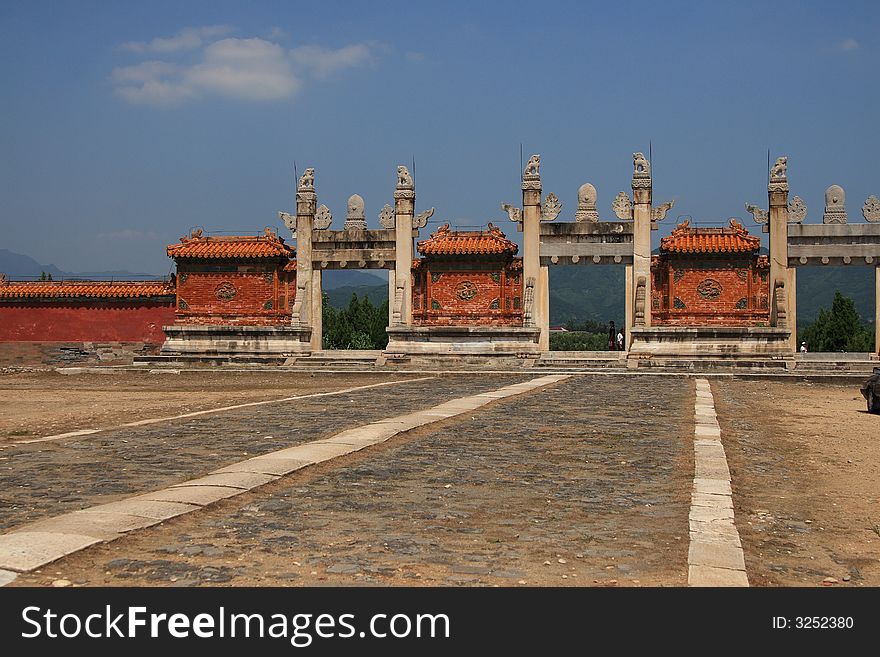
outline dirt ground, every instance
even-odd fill
[[[757,586],[880,586],[880,416],[868,414],[857,386],[799,382],[724,381],[711,383],[731,471],[736,522],[742,539],[749,581]]]
[[[0,374],[0,444],[85,429],[102,428],[144,419],[169,416],[226,405],[328,391],[391,380],[411,378],[405,375],[369,374],[345,374],[323,375],[283,372],[220,372],[205,370],[155,374],[134,372],[62,374],[55,371],[38,371]]]

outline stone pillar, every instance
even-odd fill
[[[548,276],[542,276],[540,261],[540,232],[542,187],[539,170],[540,164],[540,155],[532,155],[523,174],[521,187],[523,207],[522,225],[523,229],[523,284],[531,278],[535,281],[533,308],[533,318],[535,326],[540,329],[539,348],[543,351],[549,350],[549,311],[549,301]]]
[[[389,305],[393,307],[396,302],[396,288],[403,286],[402,306],[400,310],[400,324],[404,326],[412,326],[412,273],[413,249],[412,238],[415,197],[414,183],[410,174],[405,166],[397,166],[398,180],[396,189],[394,193],[395,211],[396,253],[394,280],[395,289],[389,299]]]
[[[323,306],[322,281],[322,270],[319,268],[312,268],[310,298],[311,306],[309,316],[312,329],[311,340],[311,347],[312,351],[319,351],[323,349],[322,335],[323,327],[323,318],[322,314]]]
[[[316,194],[314,184],[314,169],[308,167],[300,178],[296,193],[296,233],[297,285],[292,322],[293,326],[314,326],[311,296],[313,290],[312,263],[312,232],[316,207]],[[312,330],[311,345],[313,350],[320,350],[321,346],[320,323],[318,330]],[[320,299],[320,287],[318,293]]]
[[[787,278],[786,285],[788,306],[787,311],[788,328],[792,331],[789,340],[789,346],[795,353],[799,352],[800,345],[797,340],[797,320],[796,305],[797,289],[796,274],[797,270],[795,267],[787,268]]]
[[[875,268],[875,347],[874,352],[880,356],[880,263]]]
[[[786,329],[793,317],[792,306],[795,292],[789,287],[787,226],[789,218],[788,203],[789,187],[786,174],[787,158],[781,156],[772,167],[770,182],[768,186],[769,206],[769,218],[768,222],[769,238],[771,325],[778,326],[777,309],[777,291],[780,281],[785,287]],[[792,331],[790,346],[796,352],[796,332]]]
[[[625,329],[625,348],[628,352],[632,339],[634,301],[633,270],[633,265],[625,265],[625,296],[626,300],[625,309],[625,319],[624,323]]]
[[[388,327],[393,326],[394,305],[395,299],[395,270],[389,268],[388,273]]]
[[[633,263],[628,295],[628,312],[634,316],[637,283],[644,278],[645,284],[645,293],[644,326],[651,326],[650,302],[651,298],[651,233],[652,211],[652,182],[650,164],[642,153],[633,153],[634,169],[632,181],[633,201]]]

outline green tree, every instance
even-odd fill
[[[346,308],[339,310],[330,306],[328,294],[324,293],[322,301],[322,310],[324,334],[323,343],[325,349],[384,349],[387,344],[386,330],[388,315],[388,301],[377,307],[373,305],[369,297],[358,298],[357,294],[353,294]]]
[[[873,351],[874,347],[873,331],[863,324],[852,299],[836,291],[831,309],[822,308],[819,312],[817,319],[800,333],[799,341],[806,342],[809,351],[830,352],[862,352]]]

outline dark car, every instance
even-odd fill
[[[866,399],[868,412],[880,414],[880,367],[873,368],[873,375],[865,382],[861,388],[861,392]]]

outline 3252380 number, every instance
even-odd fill
[[[795,617],[793,626],[797,629],[850,629],[854,626],[854,621],[852,617],[837,617],[815,616],[810,616],[806,617]]]

